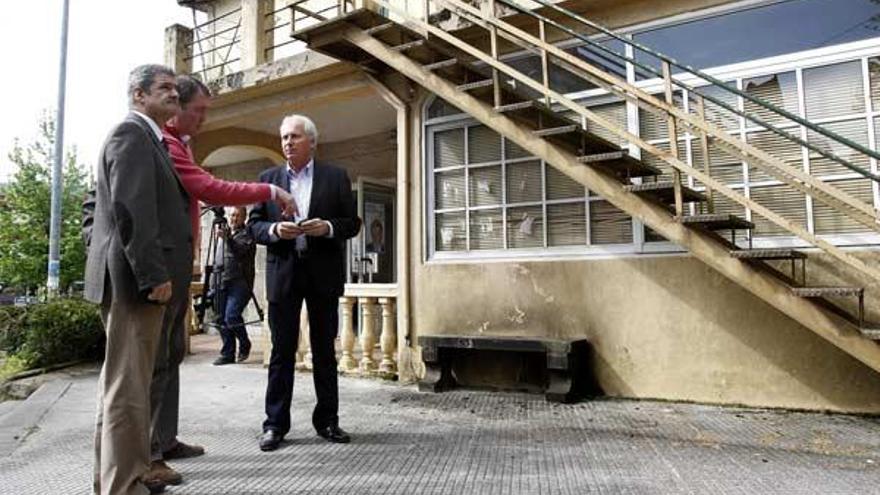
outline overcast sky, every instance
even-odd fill
[[[70,12],[65,129],[65,147],[77,146],[79,162],[94,166],[103,140],[110,128],[124,117],[127,111],[126,94],[127,74],[134,66],[144,63],[163,63],[164,27],[177,23],[192,26],[192,15],[189,9],[178,7],[176,0],[70,0]],[[0,19],[0,44],[3,48],[4,75],[0,83],[0,180],[5,180],[14,170],[7,157],[15,138],[27,143],[34,138],[42,110],[56,111],[60,43],[62,0],[30,0],[12,2]]]

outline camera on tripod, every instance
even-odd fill
[[[203,289],[201,293],[194,296],[193,305],[198,327],[212,326],[217,327],[222,325],[215,322],[205,323],[204,319],[208,308],[222,319],[222,313],[220,293],[222,287],[226,244],[218,245],[218,238],[222,238],[227,243],[231,237],[230,227],[225,214],[225,209],[222,205],[203,208],[201,215],[211,211],[214,217],[212,223],[203,270]],[[254,303],[259,319],[245,324],[262,321],[264,316],[251,287],[251,295],[250,300]],[[220,263],[216,263],[219,258]]]

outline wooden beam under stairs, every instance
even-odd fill
[[[454,105],[467,111],[477,120],[510,139],[529,152],[539,157],[601,196],[618,208],[639,219],[663,237],[684,247],[696,257],[725,276],[857,359],[880,372],[880,346],[866,339],[844,318],[796,294],[777,278],[729,255],[729,246],[720,242],[713,234],[692,228],[676,220],[666,207],[627,191],[617,178],[598,169],[581,163],[577,155],[535,134],[504,114],[495,111],[494,107],[465,92],[459,91],[455,85],[433,73],[401,53],[394,51],[359,28],[344,24],[339,26],[339,37],[382,60],[386,64]]]

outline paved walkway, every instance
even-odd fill
[[[208,453],[204,457],[172,463],[186,478],[185,484],[168,490],[173,494],[278,494],[282,493],[435,494],[701,493],[722,494],[859,494],[880,493],[880,419],[635,401],[600,400],[570,405],[551,405],[538,395],[459,391],[440,394],[421,394],[413,387],[378,381],[340,378],[341,424],[355,436],[352,445],[332,445],[315,436],[309,425],[314,395],[310,374],[298,374],[293,410],[294,428],[280,451],[261,453],[257,446],[266,373],[259,365],[210,366],[213,353],[195,354],[183,368],[182,439],[205,445]],[[89,494],[92,430],[96,373],[90,372],[47,383],[31,398],[0,417],[0,494]]]

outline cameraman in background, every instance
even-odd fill
[[[220,356],[213,362],[214,366],[235,363],[236,340],[238,343],[238,361],[242,362],[248,359],[251,346],[242,314],[252,296],[252,290],[254,281],[256,244],[245,226],[247,212],[245,207],[240,206],[234,208],[230,218],[230,230],[220,229],[217,235],[223,243],[222,270],[216,270],[217,273],[222,273],[218,295],[219,303],[218,326],[222,340]],[[222,260],[218,255],[217,260]]]

